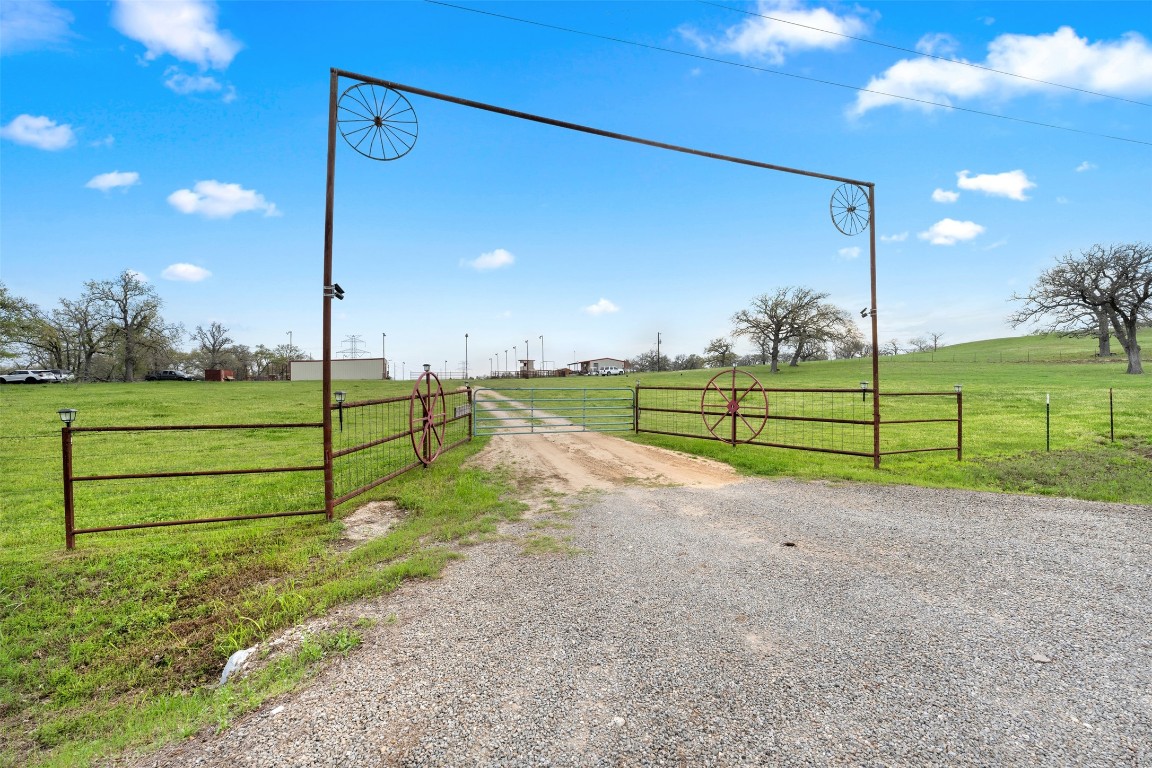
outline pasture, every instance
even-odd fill
[[[4,501],[0,531],[0,765],[81,765],[132,746],[168,740],[213,723],[222,724],[297,682],[318,660],[356,645],[356,626],[339,627],[302,645],[299,652],[238,683],[211,687],[229,654],[345,601],[392,591],[406,578],[434,578],[461,546],[494,534],[500,521],[518,515],[512,478],[461,466],[485,441],[448,452],[431,468],[408,473],[337,511],[340,518],[363,500],[391,500],[404,514],[387,535],[352,548],[340,539],[341,526],[310,517],[97,534],[81,537],[74,552],[63,550],[59,408],[77,408],[78,426],[317,421],[320,382],[222,383],[144,382],[133,384],[10,386],[0,389],[0,487]],[[1152,505],[1152,376],[1125,376],[1123,361],[1094,361],[1090,341],[1028,336],[881,359],[882,391],[951,391],[954,384],[964,385],[964,462],[947,453],[886,457],[878,472],[867,459],[644,435],[632,439],[723,460],[747,474],[1048,494]],[[178,443],[109,443],[101,461],[149,462],[162,453],[189,464],[230,460],[313,462],[319,452],[319,435],[302,430],[267,440],[251,436],[231,443],[211,433],[181,433]],[[768,387],[855,387],[872,377],[869,360],[806,363],[771,376],[763,366],[748,367]],[[295,476],[236,483],[232,501],[246,507],[287,501],[314,504],[315,488]],[[339,382],[351,400],[407,394],[410,382]],[[115,519],[125,494],[77,500],[86,525]],[[639,374],[644,385],[702,385],[714,371]],[[539,387],[619,386],[637,376],[531,380]],[[1051,451],[1045,451],[1045,397],[1051,395]],[[165,483],[153,483],[154,505],[163,508]],[[1113,390],[1115,441],[1110,436],[1109,389]]]

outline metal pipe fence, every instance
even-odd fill
[[[885,403],[880,425],[881,443],[876,445],[870,389],[777,389],[755,385],[728,390],[711,387],[657,387],[637,385],[636,432],[640,432],[809,451],[867,457],[930,451],[955,451],[958,459],[962,458],[962,395],[958,393],[884,393]]]
[[[61,430],[66,547],[73,550],[76,535],[121,530],[278,517],[325,514],[322,474],[324,470],[322,449],[314,438],[321,422],[278,424],[154,426],[66,427]],[[184,517],[191,508],[209,514],[195,517]],[[77,510],[90,523],[77,526]]]

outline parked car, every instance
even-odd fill
[[[25,370],[16,370],[6,374],[0,375],[0,383],[60,383],[60,380],[52,371],[23,369]]]
[[[164,370],[148,374],[144,377],[148,381],[196,381],[195,377],[180,371],[172,370]]]
[[[598,369],[598,375],[603,376],[620,375],[624,375],[625,371],[622,367],[608,366],[603,366]]]

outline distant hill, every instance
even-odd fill
[[[1098,346],[1095,339],[1066,337],[1055,334],[1044,334],[994,339],[943,346],[934,352],[912,352],[893,357],[883,358],[890,360],[930,360],[941,362],[1080,362],[1086,363],[1103,362],[1096,354]],[[1139,336],[1144,361],[1152,360],[1152,329],[1144,329]],[[1114,337],[1112,341],[1113,360],[1122,361],[1126,359],[1122,348]]]

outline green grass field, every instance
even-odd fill
[[[519,512],[510,478],[461,466],[483,441],[447,453],[430,469],[410,472],[362,497],[393,500],[405,514],[390,534],[354,548],[338,545],[340,525],[309,517],[82,535],[74,552],[64,552],[59,407],[79,410],[77,426],[318,421],[320,383],[161,383],[7,386],[0,393],[0,699],[0,765],[88,765],[103,756],[160,742],[227,721],[291,686],[326,656],[356,645],[355,624],[310,639],[292,657],[279,659],[258,675],[218,688],[213,685],[228,654],[348,600],[389,592],[407,578],[435,578],[461,545],[485,536]],[[964,462],[945,452],[886,457],[880,470],[859,458],[648,435],[631,439],[725,460],[745,473],[1060,495],[1152,505],[1152,375],[1125,376],[1123,359],[1096,361],[1090,341],[1029,336],[951,347],[935,352],[881,359],[881,391],[950,391],[959,382],[964,392]],[[117,481],[111,492],[77,491],[77,519],[81,526],[125,522],[125,515],[198,516],[222,504],[228,512],[323,505],[314,482],[298,474],[188,481]],[[137,438],[77,437],[77,460],[90,470],[116,472],[133,467],[253,466],[311,464],[320,460],[318,429],[250,433],[174,432]],[[856,388],[871,377],[870,360],[807,363],[772,375],[758,365],[749,369],[768,387]],[[350,401],[407,394],[410,382],[340,382]],[[643,386],[701,386],[714,371],[641,374]],[[533,379],[539,387],[630,387],[636,377]],[[1051,451],[1045,450],[1045,396],[1051,394]],[[480,381],[476,386],[523,387],[528,381]],[[1110,432],[1109,389],[1114,394],[1115,442]]]

